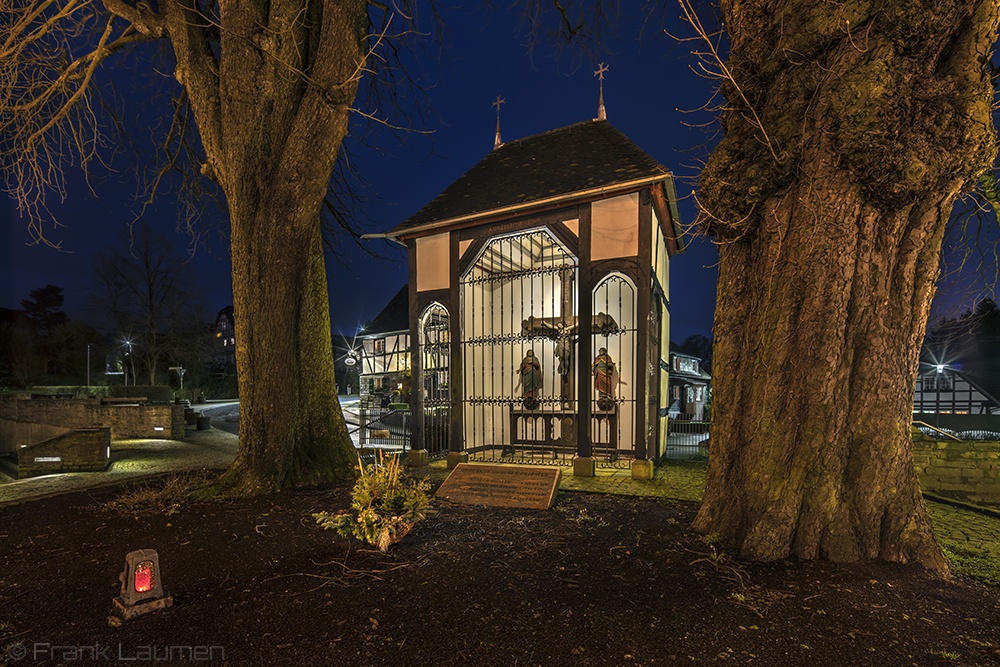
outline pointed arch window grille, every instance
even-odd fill
[[[637,368],[637,348],[636,289],[634,284],[626,275],[616,272],[608,275],[597,284],[592,293],[592,306],[596,321],[604,313],[608,319],[608,326],[594,326],[591,344],[595,357],[592,369],[592,382],[590,437],[594,456],[599,462],[633,458],[635,454],[636,424],[636,411],[635,380]]]
[[[434,302],[425,309],[419,321],[421,348],[422,389],[424,398],[423,423],[424,448],[430,456],[439,456],[447,453],[450,441],[450,410],[451,350],[450,315],[447,309],[439,303]]]

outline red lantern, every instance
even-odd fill
[[[172,597],[165,595],[162,585],[162,579],[159,569],[159,561],[157,551],[150,549],[132,551],[126,555],[126,569],[119,577],[122,584],[120,596],[113,599],[116,614],[114,618],[119,622],[152,611],[172,606]]]

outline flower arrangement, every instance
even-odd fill
[[[379,450],[376,462],[367,465],[359,458],[360,475],[352,492],[352,510],[342,510],[332,514],[328,512],[314,513],[313,516],[324,529],[334,529],[344,537],[353,537],[374,545],[384,552],[393,544],[401,540],[416,524],[434,512],[427,494],[430,484],[404,476],[399,456],[383,456]]]

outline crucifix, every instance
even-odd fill
[[[569,410],[575,387],[574,357],[575,345],[579,335],[579,318],[573,315],[574,272],[573,268],[564,268],[559,272],[560,280],[560,315],[556,317],[530,317],[522,321],[522,334],[531,338],[544,337],[556,343],[555,354],[558,364],[557,371],[560,376],[559,396],[562,410]],[[602,312],[592,317],[592,332],[606,335],[618,330],[617,324],[611,316]]]

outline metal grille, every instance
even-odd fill
[[[404,453],[409,447],[411,416],[411,411],[402,409],[360,407],[358,411],[358,425],[349,431],[356,446],[362,450],[363,456],[374,457],[373,449],[378,449]]]
[[[577,388],[576,383],[577,325],[577,259],[548,231],[541,229],[491,239],[461,279],[463,384],[462,401],[465,450],[473,460],[567,464],[576,453]]]
[[[707,458],[709,445],[710,431],[710,422],[682,419],[669,419],[668,426],[667,446],[664,456],[671,459],[702,459]]]
[[[445,307],[435,302],[426,308],[420,319],[422,386],[424,399],[423,404],[423,446],[429,457],[446,455],[449,449],[450,437],[450,358],[451,351],[450,326],[450,315]]]
[[[592,393],[590,435],[595,461],[602,467],[627,465],[635,456],[635,440],[642,434],[636,427],[636,407],[635,385],[637,352],[636,322],[636,288],[630,279],[620,273],[612,273],[601,281],[593,291],[594,326],[592,336],[592,349],[596,355],[591,369],[594,386]]]

